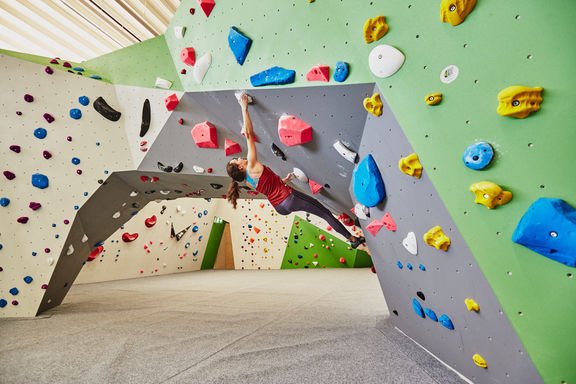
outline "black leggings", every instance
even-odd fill
[[[296,190],[293,190],[292,194],[283,201],[277,206],[275,208],[278,213],[282,215],[287,215],[293,212],[300,211],[304,211],[320,217],[329,223],[336,231],[347,239],[349,239],[352,235],[338,219],[334,217],[330,211],[317,200],[307,195]]]

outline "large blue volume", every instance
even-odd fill
[[[563,200],[554,198],[539,198],[530,206],[521,219],[514,232],[512,238],[514,242],[522,245],[542,255],[571,267],[576,267],[576,209]]]
[[[295,71],[282,68],[282,67],[275,66],[266,70],[251,76],[250,79],[251,84],[255,87],[259,86],[272,85],[279,85],[293,83],[295,79]]]
[[[252,40],[246,36],[239,32],[235,26],[231,27],[229,32],[228,39],[229,46],[233,53],[235,57],[237,62],[242,66],[247,56],[251,46]]]
[[[378,167],[371,154],[368,154],[358,165],[354,171],[353,176],[353,192],[358,202],[368,207],[373,207],[382,202],[385,197],[385,187]]]

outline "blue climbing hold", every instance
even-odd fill
[[[299,255],[296,256],[300,259],[304,258],[303,257],[303,256],[299,254]]]
[[[90,101],[88,97],[86,96],[81,96],[78,98],[78,102],[82,105],[85,106],[89,105]]]
[[[33,280],[34,279],[30,276],[25,276],[23,280],[28,284],[30,284]]]
[[[37,256],[37,252],[33,251],[31,254],[33,255],[31,256],[35,256],[33,257]]]
[[[47,130],[43,128],[38,128],[34,130],[34,136],[39,139],[44,139],[47,135]]]
[[[440,324],[441,324],[446,328],[452,330],[454,330],[454,326],[451,320],[447,315],[443,314],[442,314],[439,319]]]
[[[84,68],[80,67],[73,67],[75,68],[71,68],[75,71],[80,72],[84,72]]]
[[[403,268],[403,264],[399,261],[398,260],[396,264],[399,269],[402,269]]]
[[[14,296],[15,296],[19,294],[19,290],[15,287],[14,287],[10,289],[9,292],[11,294]]]
[[[406,266],[409,270],[413,270],[413,267],[411,263],[407,263]]]
[[[3,248],[3,244],[0,243],[0,250],[4,249]]]
[[[203,215],[208,215],[208,211],[206,210],[205,209],[203,213],[205,214]]]
[[[415,313],[420,317],[425,318],[425,313],[421,305],[417,299],[415,298],[413,298],[412,303],[412,307]]]
[[[95,74],[91,75],[90,74],[90,78],[98,80],[101,80],[102,78],[101,76],[97,75],[93,75]]]
[[[0,206],[5,207],[9,205],[10,203],[10,199],[5,197],[1,197],[3,198],[0,198]]]
[[[438,318],[436,314],[433,310],[429,308],[425,308],[424,311],[425,315],[431,320],[437,322],[438,322]]]
[[[426,271],[426,267],[422,264],[421,265],[420,263],[419,268],[421,271]]]
[[[295,71],[282,68],[282,67],[275,66],[256,74],[251,76],[250,79],[251,84],[255,87],[269,85],[279,85],[293,83],[295,79]]]
[[[202,217],[202,213],[200,211],[198,214],[198,218],[201,218]]]
[[[198,226],[194,226],[192,229],[193,232],[198,232],[199,228]]]
[[[538,198],[528,209],[522,217],[515,230],[512,236],[513,241],[551,259],[571,267],[576,267],[576,209],[563,200],[554,198]]]
[[[229,46],[237,61],[241,65],[243,65],[252,43],[251,39],[239,32],[235,26],[231,27],[229,32],[228,39]]]
[[[485,142],[478,142],[471,145],[463,152],[462,159],[466,167],[475,170],[481,170],[487,167],[491,162],[493,158],[494,154],[493,148],[489,143]]]
[[[0,299],[0,308],[4,308],[7,305],[7,301],[4,299]]]
[[[357,166],[353,173],[353,192],[358,202],[368,207],[373,207],[382,202],[385,197],[385,187],[378,167],[371,154],[369,154]]]
[[[80,159],[76,157],[73,157],[71,161],[74,165],[76,165],[80,164]]]
[[[335,66],[334,72],[333,75],[333,79],[337,82],[344,82],[348,76],[349,74],[349,67],[348,63],[340,61],[338,61]]]
[[[36,173],[37,174],[33,174],[31,179],[32,181],[32,185],[40,189],[44,189],[48,187],[49,186],[49,182],[48,177],[42,174]]]
[[[76,120],[80,119],[82,116],[82,111],[81,113],[80,109],[74,108],[72,109],[71,109],[69,113],[71,118],[75,119]]]

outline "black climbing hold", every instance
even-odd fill
[[[103,184],[104,183],[103,179],[99,179],[97,182],[100,184]]]
[[[182,171],[183,167],[183,163],[181,161],[178,165],[173,168],[173,171],[176,173],[180,173]]]
[[[419,291],[416,292],[418,293],[416,293],[419,298],[424,301],[425,301],[425,296],[423,292]]]
[[[170,238],[174,238],[176,235],[173,225],[173,223],[171,223],[171,231]]]
[[[394,315],[398,316],[398,314],[397,310],[394,310],[392,311]]]
[[[151,116],[150,102],[147,98],[144,102],[142,112],[142,120],[141,124],[140,137],[144,137],[148,131],[150,126]]]
[[[173,167],[171,166],[166,166],[164,165],[160,162],[158,162],[157,165],[160,170],[165,172],[169,173],[173,171]]]
[[[175,235],[176,240],[179,241],[191,227],[191,225],[189,225],[189,226],[179,232]]]
[[[146,194],[152,194],[156,193],[156,190],[149,190],[144,192]]]
[[[132,207],[136,209],[140,208],[140,204],[138,202],[134,202],[133,204],[132,202]]]
[[[160,214],[164,214],[165,211],[167,207],[164,205],[163,205],[161,210],[160,213]]]
[[[104,117],[111,121],[117,121],[121,118],[121,113],[110,107],[102,97],[98,97],[93,103],[94,109]]]
[[[222,184],[214,183],[210,183],[210,186],[215,189],[217,190],[223,187],[223,185]]]
[[[330,189],[330,185],[329,184],[325,184],[324,187],[324,188],[329,189]]]
[[[286,161],[286,157],[284,153],[273,143],[272,142],[271,149],[275,156],[279,157],[280,158],[284,161]]]
[[[174,193],[178,194],[182,194],[184,192],[180,190],[174,190]]]

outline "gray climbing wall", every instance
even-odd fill
[[[541,382],[538,374],[489,285],[428,177],[428,173],[435,172],[423,163],[424,170],[421,178],[417,179],[402,173],[398,167],[398,160],[414,152],[384,99],[383,115],[377,118],[369,114],[359,152],[360,158],[372,154],[378,166],[386,187],[387,198],[384,202],[370,210],[371,216],[368,220],[360,220],[364,228],[375,219],[380,220],[388,211],[396,222],[397,230],[392,232],[383,227],[375,236],[366,232],[367,241],[391,315],[391,321],[397,327],[449,365],[476,383],[534,383]],[[438,224],[452,241],[448,253],[438,250],[424,243],[422,235]],[[414,298],[424,307],[432,309],[438,318],[444,313],[452,320],[455,329],[451,330],[430,319],[419,317],[411,307]],[[409,232],[415,232],[418,245],[418,252],[415,257],[405,249],[402,242]],[[471,362],[473,354],[480,354],[488,364],[488,369],[479,368]],[[480,306],[480,312],[468,311],[464,301],[467,297],[474,299]],[[418,297],[417,292],[422,292],[424,299]],[[419,269],[420,264],[424,266],[425,271]]]

